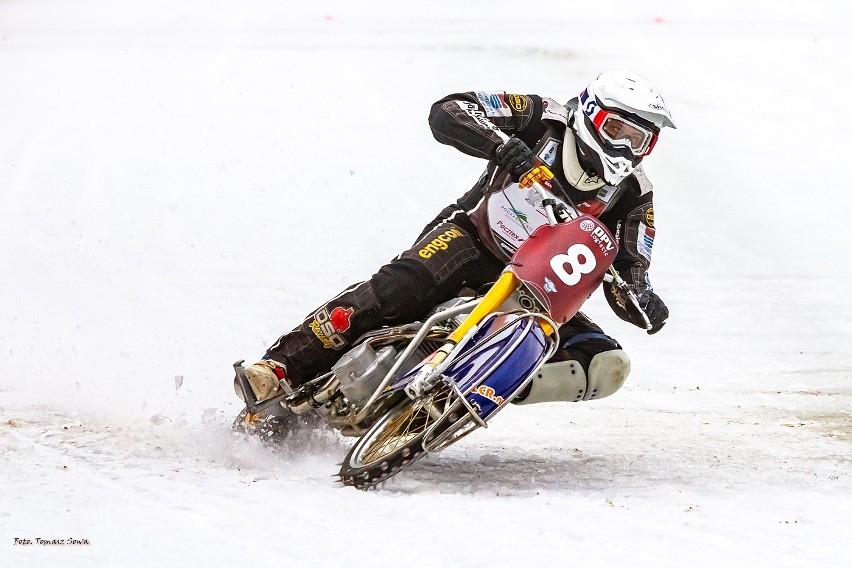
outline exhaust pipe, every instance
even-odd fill
[[[292,413],[299,415],[323,406],[334,397],[339,390],[340,383],[336,376],[332,376],[327,382],[311,393],[304,393],[298,396],[282,401],[282,405],[286,407]]]

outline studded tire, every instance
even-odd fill
[[[249,419],[247,410],[243,409],[241,413],[237,416],[232,425],[232,431],[256,438],[266,445],[276,446],[285,442],[296,432],[314,430],[322,427],[323,423],[314,413],[298,416],[290,414],[280,416],[276,416],[261,412]]]
[[[366,490],[386,480],[425,456],[424,439],[427,433],[432,437],[438,436],[453,424],[446,416],[456,416],[455,409],[459,404],[457,400],[453,402],[447,389],[439,389],[435,392],[415,402],[407,398],[392,408],[373,425],[356,443],[345,458],[340,471],[340,479],[345,485]],[[427,411],[430,404],[441,416],[434,416]]]

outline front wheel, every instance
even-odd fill
[[[430,394],[417,400],[405,399],[387,412],[361,437],[346,457],[340,470],[340,480],[346,485],[365,490],[385,480],[414,463],[425,455],[428,444],[458,422],[466,413],[449,387],[439,386]]]

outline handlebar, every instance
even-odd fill
[[[548,193],[543,182],[558,183],[554,175],[547,165],[539,164],[522,176],[518,186],[524,189],[531,188],[539,194],[550,225],[555,225],[559,222],[556,217],[554,207],[557,203]],[[620,276],[615,268],[611,267],[603,279],[607,282],[613,282],[630,300],[641,316],[646,330],[650,330],[652,326],[634,291]],[[495,126],[493,130],[505,144],[511,137]]]

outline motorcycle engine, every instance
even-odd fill
[[[393,365],[397,355],[396,349],[392,346],[386,346],[376,351],[368,342],[364,342],[358,347],[344,354],[332,368],[333,373],[340,383],[340,389],[351,405],[358,406],[366,402],[378,387]]]

